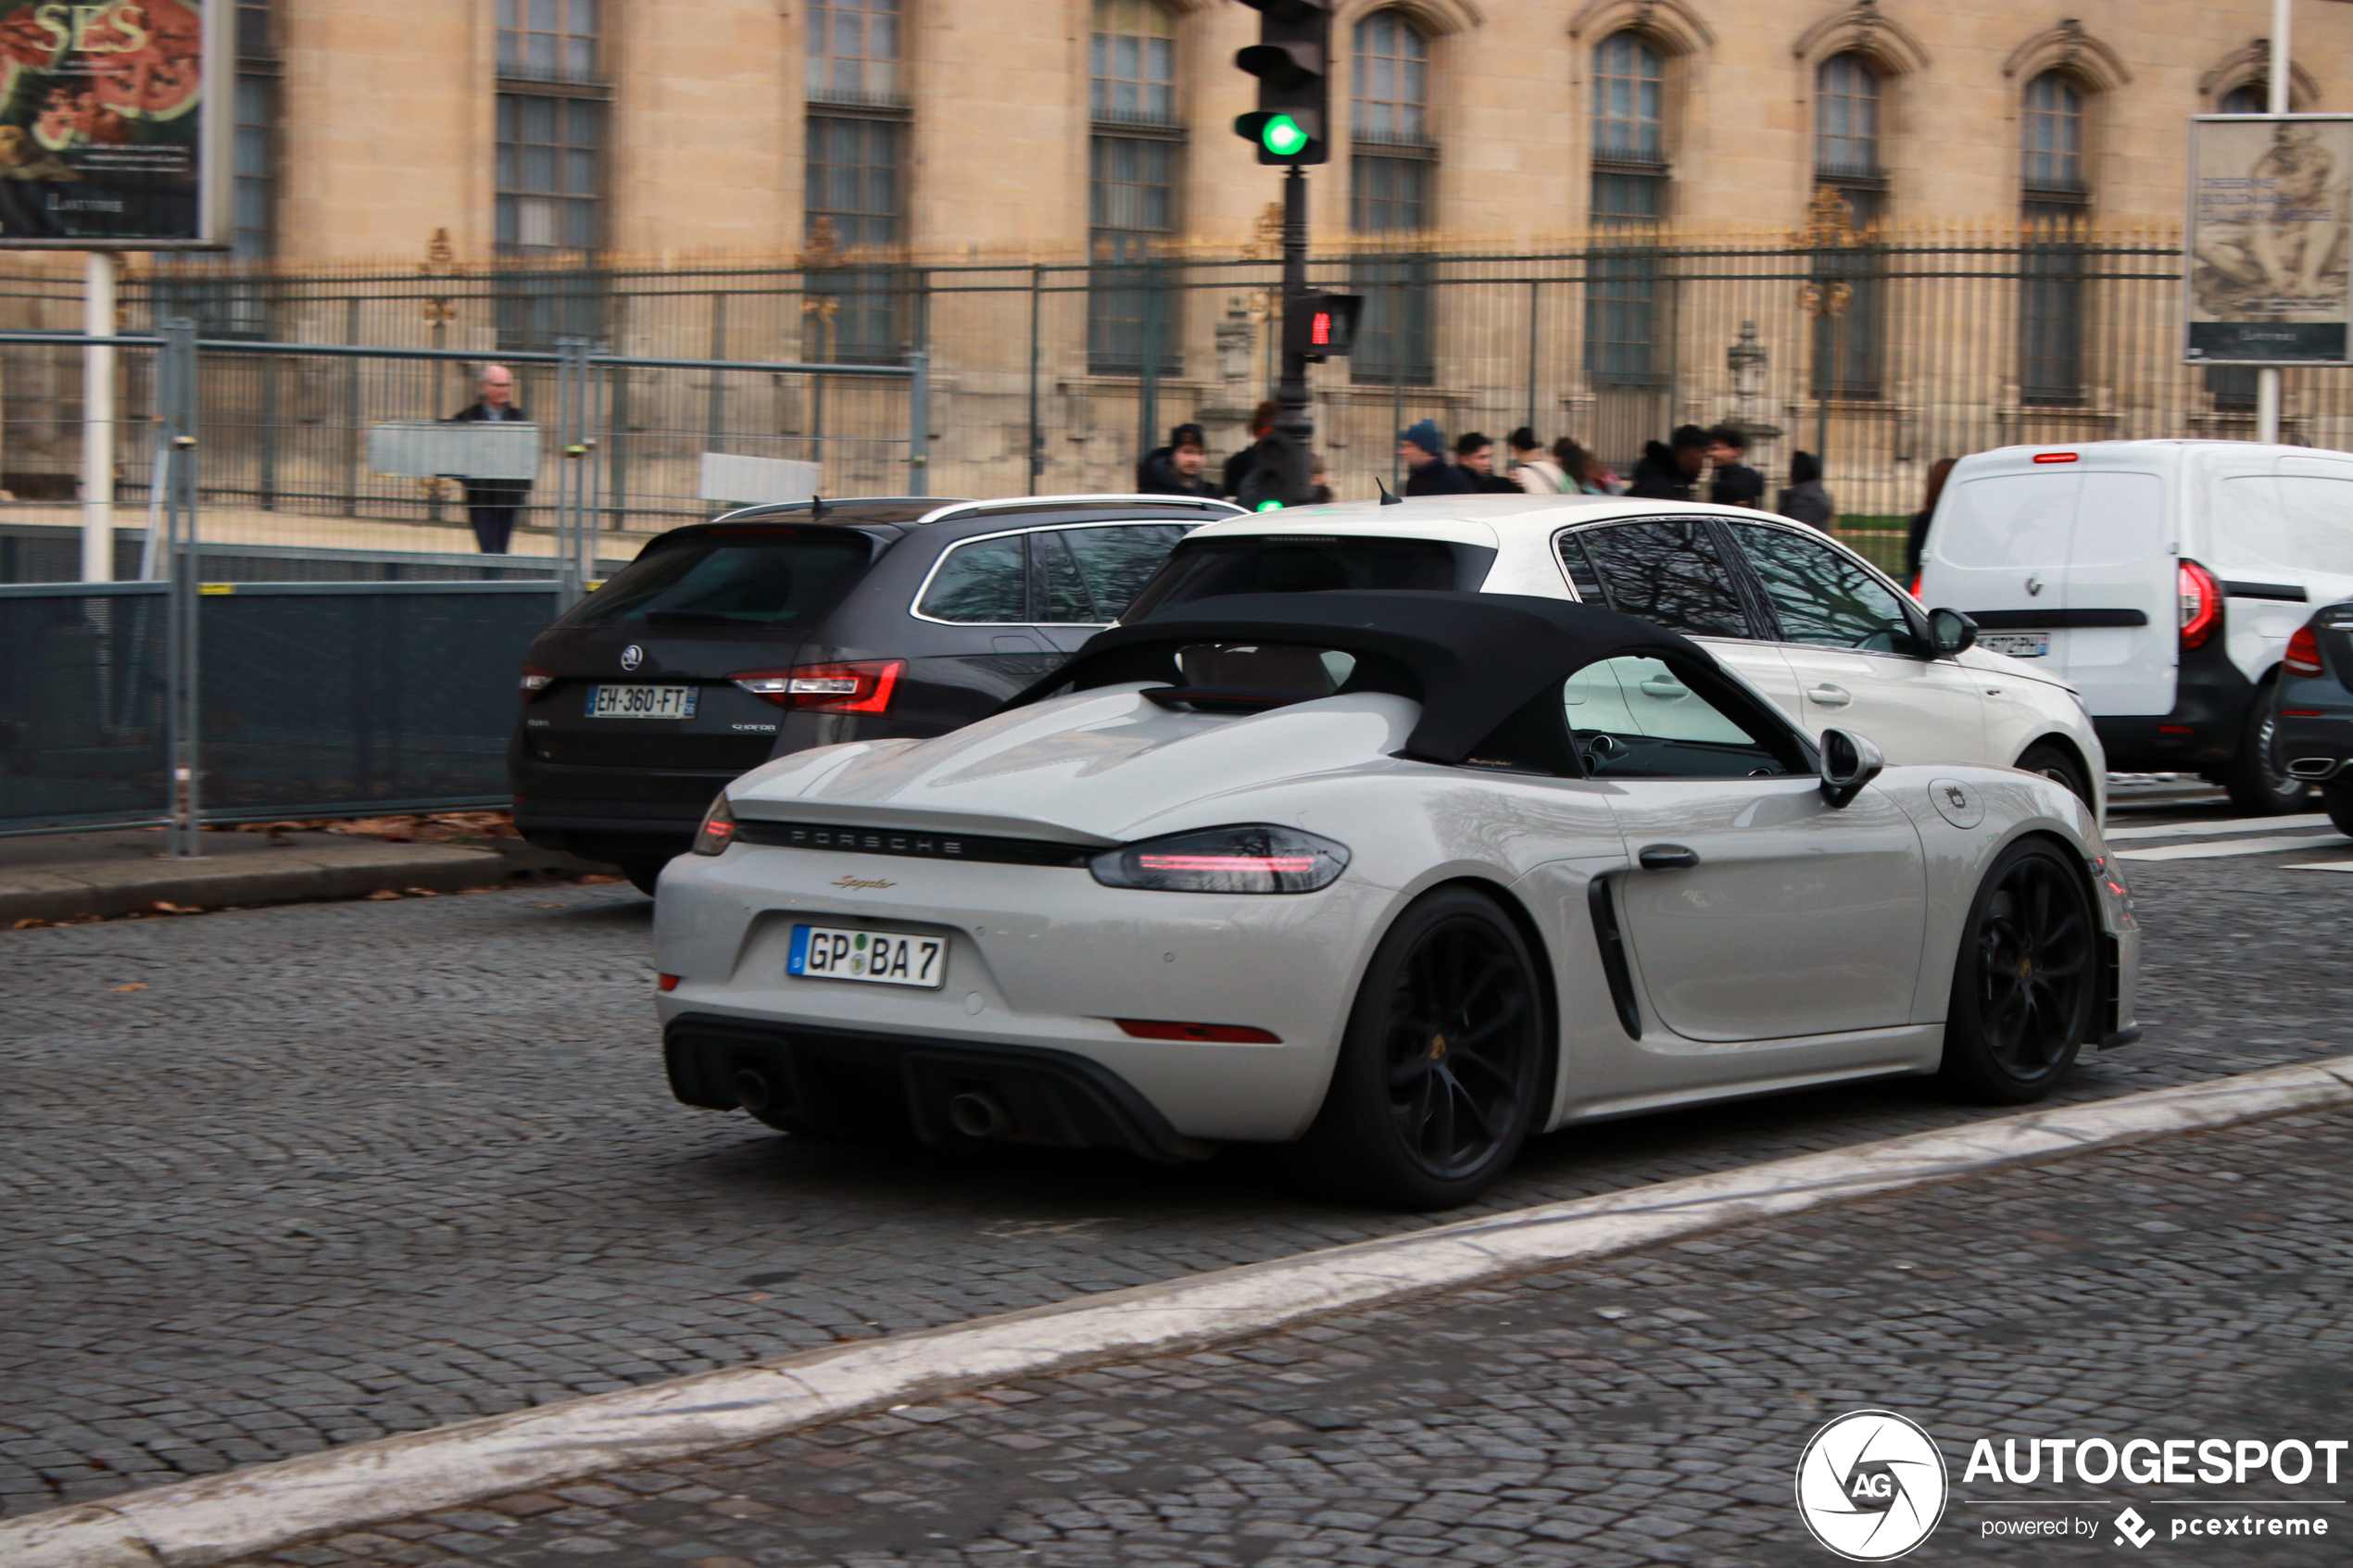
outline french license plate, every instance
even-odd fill
[[[586,716],[598,718],[691,719],[696,715],[698,689],[690,685],[597,684],[591,688]]]
[[[2046,658],[2050,647],[2050,634],[2046,632],[2024,632],[2020,633],[1981,633],[1976,645],[1991,652],[2023,659]]]
[[[944,985],[946,938],[912,934],[795,925],[787,962],[788,972],[797,976],[933,988]]]

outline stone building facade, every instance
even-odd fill
[[[844,241],[904,246],[920,255],[1114,252],[1176,235],[1239,240],[1255,227],[1277,181],[1227,129],[1255,85],[1229,63],[1259,19],[1236,0],[245,0],[239,249],[298,266],[335,257],[410,257],[443,230],[462,259],[578,248],[633,255],[792,253],[820,220]],[[1795,224],[1819,184],[1837,184],[1862,215],[1890,219],[2082,211],[2110,219],[2179,214],[2185,116],[2246,102],[2267,74],[2267,0],[1341,0],[1335,25],[1335,157],[1316,182],[1319,232],[1426,230],[1492,239],[1567,232],[1613,218]],[[2297,0],[2296,107],[2352,108],[2353,4]]]

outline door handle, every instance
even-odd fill
[[[1808,700],[1818,705],[1830,708],[1839,708],[1848,705],[1853,700],[1852,694],[1843,688],[1826,682],[1807,690],[1806,695]]]
[[[1638,861],[1642,869],[1653,871],[1692,868],[1699,863],[1699,858],[1693,850],[1679,845],[1660,844],[1643,847],[1639,853]]]

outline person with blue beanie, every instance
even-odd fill
[[[1445,437],[1434,420],[1424,419],[1400,433],[1398,454],[1410,470],[1403,492],[1409,496],[1473,493],[1478,487],[1471,475],[1447,459]]]

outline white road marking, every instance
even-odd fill
[[[2281,869],[2331,872],[2353,872],[2353,858],[2345,860],[2298,863],[2289,865]]]
[[[1111,1361],[1175,1353],[1369,1307],[2037,1160],[2288,1113],[2353,1105],[2353,1057],[2339,1057],[2094,1102],[2057,1106],[1764,1164],[1486,1216],[1272,1261],[1208,1273],[934,1330],[815,1349],[213,1475],[0,1521],[0,1561],[12,1568],[199,1568],[258,1554],[292,1541],[597,1474],[752,1443],[790,1431],[965,1390]]]
[[[2328,847],[2353,847],[2353,841],[2334,833],[2323,834],[2241,839],[2220,842],[2179,844],[2151,848],[2115,851],[2119,860],[2151,861],[2212,858],[2224,858],[2314,849]]]
[[[2103,836],[2110,842],[2181,837],[2215,837],[2235,833],[2312,828],[2326,825],[2331,820],[2324,812],[2268,818],[2254,818],[2215,822],[2202,822],[2104,830]]]

